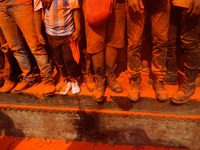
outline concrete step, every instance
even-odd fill
[[[96,142],[109,143],[123,145],[134,145],[138,146],[142,145],[164,147],[183,148],[195,150],[200,150],[200,99],[197,92],[188,103],[179,106],[171,104],[170,101],[162,103],[158,102],[155,98],[153,88],[144,80],[148,80],[147,75],[142,75],[141,94],[142,96],[139,102],[135,103],[131,102],[126,96],[128,81],[118,78],[123,81],[124,92],[119,94],[112,93],[107,87],[106,92],[107,99],[101,103],[97,103],[92,100],[91,93],[87,92],[86,88],[82,84],[82,92],[78,95],[74,96],[70,94],[66,96],[55,95],[54,97],[45,97],[43,100],[34,94],[38,92],[33,89],[40,89],[39,86],[33,87],[28,90],[23,94],[5,93],[0,93],[0,125],[1,135],[27,137],[44,138],[64,140],[69,139],[73,141]],[[166,88],[170,94],[176,91],[177,86],[171,86]]]

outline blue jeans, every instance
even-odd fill
[[[3,68],[1,69],[4,71],[0,71],[2,75],[0,75],[5,80],[9,80],[13,81],[17,79],[17,78],[21,73],[21,71],[15,58],[14,58],[12,53],[8,45],[2,32],[1,27],[0,29],[0,49],[2,53],[3,51],[4,58],[4,60],[2,56],[0,63],[1,63],[0,65],[3,64],[4,64]]]
[[[4,35],[9,45],[9,46],[13,52],[14,57],[16,58],[23,73],[21,74],[24,76],[24,80],[28,81],[32,81],[35,80],[35,76],[31,72],[31,67],[28,54],[23,45],[20,39],[21,38],[18,29],[18,26],[21,31],[35,59],[40,70],[41,77],[44,77],[44,81],[46,81],[50,79],[52,80],[52,71],[50,63],[48,59],[48,56],[46,51],[43,45],[38,44],[38,39],[35,30],[33,18],[33,10],[32,1],[30,0],[5,0],[4,2],[0,2],[0,26],[2,29]]]

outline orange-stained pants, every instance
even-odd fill
[[[37,36],[35,30],[33,18],[33,10],[32,1],[30,0],[5,0],[4,2],[0,2],[0,26],[2,29],[4,35],[9,45],[9,46],[13,52],[13,54],[17,60],[21,69],[23,72],[24,79],[28,81],[32,81],[35,80],[35,76],[31,72],[31,67],[28,54],[26,50],[24,48],[20,39],[21,38],[18,29],[18,26],[21,31],[35,59],[40,70],[41,76],[42,77],[44,77],[44,81],[52,80],[52,75],[53,75],[51,67],[48,58],[47,53],[43,45],[38,44],[38,41]]]
[[[125,45],[125,6],[123,0],[117,0],[117,1],[110,17],[106,22],[101,25],[97,26],[90,26],[87,21],[86,19],[85,22],[85,30],[87,45],[87,49],[88,53],[92,54],[97,53],[105,49],[106,46],[114,48],[123,48]],[[83,4],[82,8],[84,13],[86,11],[85,4],[85,0],[83,0]]]
[[[143,0],[145,12],[141,13],[134,13],[131,7],[130,9],[127,4],[127,0],[126,0],[126,4],[127,24],[127,33],[128,45],[127,50],[128,60],[127,67],[130,75],[134,77],[138,77],[140,74],[142,70],[141,63],[141,56],[140,52],[141,48],[141,42],[144,28],[145,18],[146,14],[150,15],[151,26],[152,40],[153,44],[152,61],[151,68],[153,73],[156,77],[159,80],[163,80],[166,72],[166,66],[165,68],[167,49],[168,33],[170,14],[170,0]]]
[[[187,68],[195,70],[200,70],[200,16],[195,16],[191,17],[187,12],[187,9],[179,7],[176,7],[172,6],[172,9],[170,22],[169,35],[168,47],[167,60],[169,62],[175,62],[170,64],[172,64],[178,65],[177,64],[176,59],[177,59],[176,54],[177,47],[176,45],[178,37],[181,41],[181,45],[184,51],[185,55],[185,61],[184,63]],[[172,68],[176,68],[176,66],[169,66]]]

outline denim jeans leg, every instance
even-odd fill
[[[15,18],[15,22],[16,22],[22,32],[29,47],[35,59],[40,70],[40,73],[41,77],[44,77],[44,82],[48,81],[49,80],[53,80],[52,76],[53,76],[52,68],[51,67],[48,56],[46,50],[42,44],[41,46],[38,42],[38,39],[35,30],[33,18],[33,11],[32,4],[22,4],[14,6],[11,11],[11,16]],[[25,18],[27,19],[24,19]]]
[[[23,72],[22,75],[26,81],[32,81],[36,79],[30,74],[31,68],[31,66],[29,60],[28,54],[27,52],[22,45],[20,38],[20,36],[18,28],[14,20],[11,18],[6,9],[4,10],[3,11],[1,6],[0,11],[0,25],[3,31],[3,33],[5,37],[9,44],[9,46],[13,52],[13,54],[16,59],[17,60],[22,71]]]

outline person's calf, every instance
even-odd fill
[[[116,77],[116,73],[115,75],[114,71],[116,67],[116,64],[115,67],[111,68],[111,67],[106,65],[105,70],[106,80],[107,84],[113,92],[120,93],[124,90],[122,88],[121,86],[118,82]]]

